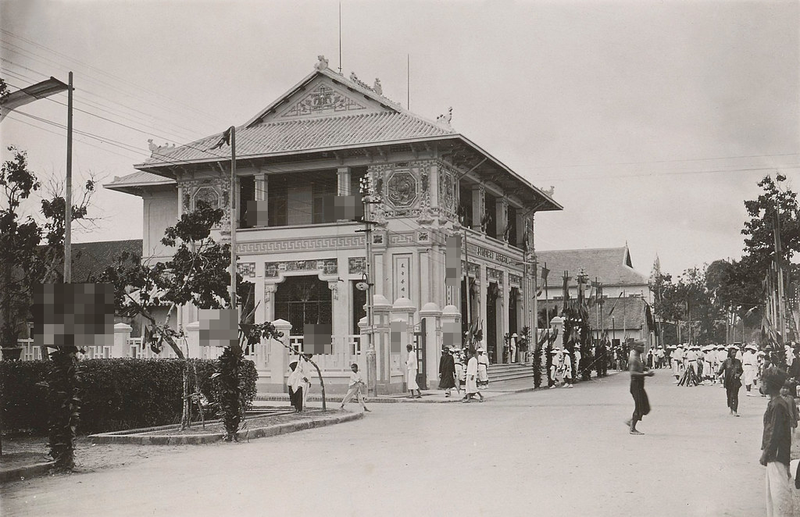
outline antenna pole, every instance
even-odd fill
[[[407,54],[407,110],[411,111],[410,110],[410,54]]]
[[[341,19],[342,21],[341,14],[341,0],[339,3],[339,65],[338,69],[340,75],[342,72],[342,32],[341,30],[342,26]]]

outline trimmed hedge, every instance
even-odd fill
[[[180,423],[182,407],[182,381],[183,361],[175,359],[95,359],[80,361],[79,366],[81,409],[78,433],[82,435],[169,424]],[[44,381],[50,361],[0,361],[0,393],[2,397],[2,424],[4,433],[28,433],[38,435],[47,435],[46,387],[36,385]],[[200,389],[212,403],[217,402],[218,394],[211,377],[217,368],[218,360],[189,359],[189,393],[194,391],[193,364],[196,369]],[[241,377],[248,407],[256,395],[256,381],[258,377],[253,361],[243,361]],[[193,406],[193,419],[199,418]]]

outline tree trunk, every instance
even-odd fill
[[[319,368],[315,362],[311,360],[308,361],[313,365],[317,372],[320,381],[322,396],[322,407],[323,411],[327,411],[326,404],[326,394],[325,390],[324,381]]]

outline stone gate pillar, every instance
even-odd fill
[[[404,380],[407,372],[406,363],[408,356],[406,348],[409,344],[413,345],[413,337],[415,329],[414,320],[414,315],[416,309],[411,301],[407,298],[402,297],[397,299],[392,307],[391,314],[391,370],[395,372],[401,372]],[[418,360],[421,359],[418,355]]]
[[[290,332],[292,327],[291,323],[282,319],[279,319],[272,322],[276,330],[284,335],[278,340],[271,340],[269,345],[270,347],[270,359],[269,363],[270,371],[270,384],[273,389],[271,391],[287,392],[287,387],[286,380],[288,375],[289,361],[289,340]]]
[[[558,332],[557,336],[552,345],[553,349],[563,349],[564,341],[564,319],[560,317],[556,316],[551,320],[550,325],[550,330]]]
[[[442,312],[435,303],[429,302],[423,306],[420,312],[421,321],[425,322],[426,359],[425,377],[429,390],[437,383],[442,345],[441,326],[441,318]]]
[[[374,329],[370,339],[375,341],[374,347],[376,355],[376,384],[375,391],[382,393],[389,393],[388,388],[390,381],[390,317],[392,305],[383,295],[378,294],[373,296],[373,307]]]
[[[111,357],[116,358],[124,358],[128,356],[127,343],[133,327],[124,323],[118,323],[114,325],[114,339]]]

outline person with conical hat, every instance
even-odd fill
[[[754,345],[747,345],[745,348],[742,359],[744,375],[744,383],[746,390],[746,396],[753,396],[751,390],[756,376],[758,364],[758,359],[756,353],[757,351]]]
[[[716,373],[723,378],[723,382],[726,390],[727,398],[727,404],[733,416],[738,417],[738,393],[741,386],[741,377],[743,373],[743,369],[741,361],[736,358],[736,347],[730,347],[728,353],[728,357]]]
[[[452,389],[457,386],[456,379],[455,363],[451,352],[446,346],[442,350],[442,355],[439,364],[439,388],[445,390],[445,396],[450,398]]]

